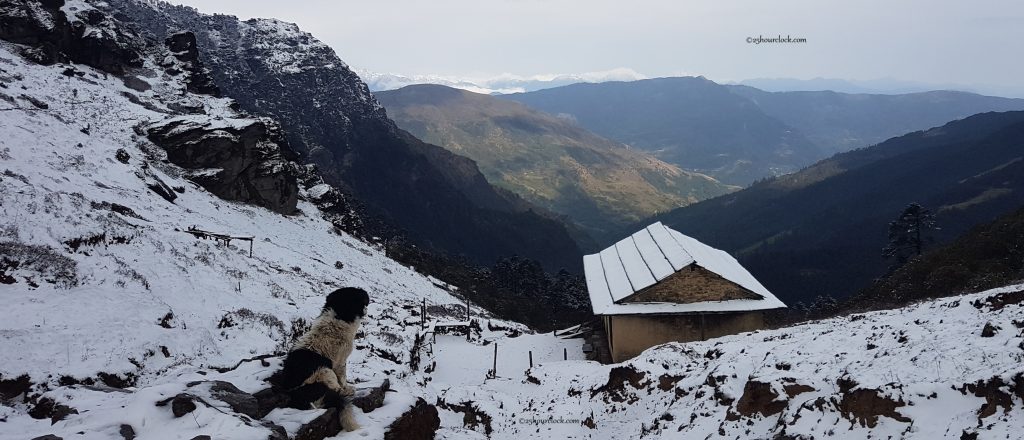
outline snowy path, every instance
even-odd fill
[[[493,340],[498,345],[497,358],[497,374],[499,378],[525,379],[525,372],[529,367],[529,351],[533,352],[534,365],[538,366],[564,362],[563,348],[571,361],[583,360],[582,339],[559,339],[551,333],[524,335],[514,338],[504,337]],[[452,386],[463,385],[482,385],[494,362],[494,344],[482,345],[475,342],[467,342],[464,337],[453,335],[438,335],[435,344],[435,356],[437,364],[433,377],[436,384]]]

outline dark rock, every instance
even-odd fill
[[[225,403],[236,413],[244,414],[252,418],[257,419],[261,418],[265,413],[261,415],[258,399],[250,394],[242,391],[232,384],[224,381],[207,381],[209,382],[190,383],[189,386],[201,384],[209,384],[209,390],[212,397]]]
[[[365,414],[383,406],[386,392],[390,390],[390,381],[386,378],[380,386],[372,388],[367,392],[361,393],[353,398],[351,402],[352,405],[361,409]]]
[[[39,419],[50,419],[52,424],[64,419],[71,414],[78,414],[77,410],[68,406],[56,402],[52,399],[48,398],[41,398],[28,412],[32,418]]]
[[[650,380],[646,380],[646,373],[637,370],[633,366],[615,367],[610,370],[608,383],[591,391],[592,398],[601,393],[608,393],[604,401],[624,402],[628,400],[632,403],[638,399],[635,395],[631,393],[626,389],[625,385],[629,384],[632,388],[637,389],[645,388],[652,383]]]
[[[125,75],[127,76],[122,77],[122,81],[127,88],[141,92],[149,91],[152,87],[149,83],[137,77],[129,75]]]
[[[101,372],[96,375],[102,383],[113,388],[122,389],[134,386],[138,378],[132,373],[125,373],[123,378],[120,374],[114,374]]]
[[[766,417],[780,413],[788,405],[788,400],[784,399],[779,399],[780,396],[773,390],[770,383],[765,383],[753,380],[750,380],[745,384],[743,394],[737,402],[736,410],[741,416],[750,417],[756,413]]]
[[[440,426],[440,421],[437,409],[434,405],[427,404],[422,398],[417,400],[414,406],[403,414],[388,427],[384,435],[384,440],[428,440],[434,438],[437,430]]]
[[[37,437],[32,438],[31,440],[63,440],[63,438],[55,435],[53,434],[47,434],[49,435],[45,435]]]
[[[120,434],[124,440],[135,440],[136,434],[132,426],[125,424],[121,424],[119,430]]]
[[[184,168],[198,171],[191,175],[191,179],[221,198],[256,204],[283,214],[294,213],[298,198],[298,166],[282,157],[282,147],[287,145],[277,124],[267,118],[241,119],[231,120],[227,123],[198,122],[187,118],[173,118],[149,127],[148,138],[167,151],[169,161]],[[221,169],[214,174],[207,173],[208,169]]]
[[[902,400],[896,401],[882,395],[875,389],[857,389],[842,391],[841,398],[838,402],[833,398],[833,402],[842,415],[849,420],[858,422],[862,426],[873,428],[877,425],[879,417],[885,416],[901,422],[908,423],[912,420],[898,412],[897,408],[907,405]]]
[[[787,395],[791,398],[803,393],[816,391],[816,389],[808,385],[794,383],[782,386]]]
[[[182,102],[171,102],[167,104],[167,108],[175,112],[185,114],[205,114],[206,112],[202,104],[193,104]]]
[[[658,389],[662,391],[669,391],[673,389],[678,382],[684,378],[684,376],[679,376],[666,374],[662,374],[659,379]]]
[[[999,329],[999,327],[995,326],[990,322],[987,322],[983,328],[981,333],[981,337],[989,338],[995,336]]]
[[[183,393],[177,395],[171,399],[171,409],[175,417],[181,417],[193,411],[197,408],[193,396]]]
[[[118,148],[115,154],[115,159],[120,162],[124,164],[128,163],[130,159],[130,155],[122,148]]]
[[[989,311],[996,311],[1010,305],[1024,304],[1024,290],[1009,292],[1005,292],[993,295],[982,300],[977,300],[972,303],[977,309],[986,309]]]
[[[31,389],[32,383],[28,375],[22,375],[12,379],[4,379],[2,375],[0,375],[0,398],[5,399],[11,399],[25,393]]]
[[[144,179],[147,188],[159,195],[169,202],[174,203],[174,201],[177,197],[172,188],[151,172],[147,171],[143,172],[142,178]]]
[[[257,402],[258,409],[256,418],[261,419],[271,412],[273,409],[287,406],[290,399],[286,393],[280,392],[272,388],[268,388],[258,392],[253,395]]]
[[[22,93],[19,97],[24,100],[28,101],[31,104],[38,109],[48,109],[48,104],[38,99],[31,96]]]
[[[267,421],[263,421],[262,425],[268,428],[271,432],[267,440],[290,440],[288,436],[285,428],[272,422]]]
[[[998,376],[995,376],[988,380],[979,380],[974,383],[968,383],[957,390],[966,395],[970,394],[985,399],[985,403],[977,410],[979,425],[984,418],[994,415],[1001,406],[1004,413],[1009,413],[1014,407],[1014,395],[1024,400],[1024,373],[1018,373],[1009,382]]]
[[[166,38],[165,44],[179,62],[180,69],[173,67],[169,68],[186,74],[185,81],[187,90],[194,93],[219,96],[220,92],[213,79],[208,69],[205,68],[200,59],[198,47],[195,35],[190,31],[175,33]]]
[[[467,401],[460,404],[450,404],[439,399],[438,406],[443,409],[463,414],[463,426],[474,431],[478,427],[482,426],[486,436],[490,437],[493,431],[492,422],[492,417],[482,410],[472,402]]]
[[[190,440],[212,440],[211,436],[207,435],[199,435],[194,437]]]
[[[329,408],[326,412],[301,427],[295,435],[294,440],[320,440],[337,435],[342,431],[338,410],[335,408]]]
[[[71,61],[91,66],[109,73],[120,74],[130,68],[142,66],[142,52],[145,46],[144,39],[126,27],[120,25],[101,11],[93,9],[83,13],[82,21],[69,21],[61,9],[64,4],[64,0],[0,0],[0,39],[30,46],[24,55],[31,60],[45,64]],[[86,32],[97,28],[100,32]]]

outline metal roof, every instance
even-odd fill
[[[631,314],[659,314],[748,311],[780,308],[787,307],[762,285],[728,253],[708,246],[690,237],[656,222],[596,254],[584,256],[585,275],[594,313],[598,315]],[[692,264],[702,267],[762,297],[761,299],[740,299],[721,301],[711,301],[681,304],[664,302],[626,303],[621,302],[635,293],[664,279]]]

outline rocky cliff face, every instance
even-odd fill
[[[298,166],[282,157],[280,145],[285,144],[278,125],[268,118],[243,119],[197,120],[190,116],[172,118],[153,124],[147,128],[147,135],[150,140],[167,151],[169,161],[190,171],[189,178],[223,199],[247,201],[284,214],[294,213],[297,204],[298,188],[296,181]]]
[[[0,0],[0,39],[24,45],[22,56],[43,64],[69,61],[89,65],[109,73],[119,74],[132,67],[141,67],[144,42],[131,30],[118,26],[105,14],[91,8],[73,12],[71,21],[61,9],[66,5],[64,0],[25,1],[21,0]]]
[[[473,162],[416,139],[396,127],[363,83],[331,49],[291,23],[265,19],[239,20],[233,16],[200,14],[193,9],[164,3],[117,0],[107,2],[104,9],[157,41],[184,30],[194,33],[200,59],[210,70],[223,95],[236,99],[244,110],[280,120],[289,143],[308,163],[316,164],[327,182],[341,187],[366,204],[369,209],[403,229],[416,243],[454,255],[462,255],[482,264],[492,264],[498,257],[517,254],[541,260],[548,269],[579,266],[577,246],[561,223],[538,213],[515,195],[490,187]]]
[[[287,159],[287,144],[277,123],[267,118],[252,118],[229,108],[231,103],[218,100],[214,106],[191,94],[218,95],[219,91],[199,58],[195,35],[186,32],[169,35],[163,45],[147,39],[108,14],[83,2],[67,4],[62,0],[27,1],[0,0],[0,38],[19,44],[22,56],[41,64],[70,62],[88,65],[118,77],[130,91],[123,94],[131,101],[146,108],[163,119],[155,122],[140,123],[140,131],[145,131],[151,141],[166,150],[167,160],[187,170],[187,177],[221,198],[256,204],[284,214],[294,213],[298,195],[298,166]],[[175,191],[147,168],[140,171],[151,189],[172,203],[177,197]],[[63,73],[69,77],[81,77],[85,73],[69,66]],[[125,164],[131,159],[127,152],[117,158]],[[81,131],[88,135],[92,126],[86,125]],[[83,103],[91,98],[80,96]],[[35,106],[45,108],[44,102]]]

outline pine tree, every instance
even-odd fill
[[[883,257],[887,259],[895,257],[897,261],[890,269],[891,270],[903,265],[912,256],[922,254],[925,244],[932,241],[929,231],[937,229],[934,216],[929,210],[916,203],[911,203],[904,210],[898,218],[889,224],[888,238],[889,243],[882,251]]]

